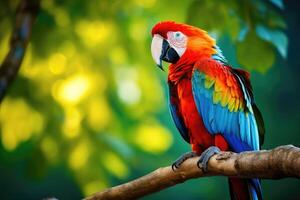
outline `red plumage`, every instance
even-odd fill
[[[188,134],[189,142],[193,151],[200,155],[203,151],[212,146],[216,146],[223,151],[233,150],[222,134],[217,133],[213,134],[209,132],[205,125],[195,102],[192,85],[192,80],[193,70],[197,69],[215,80],[215,85],[222,93],[223,97],[229,94],[230,100],[226,101],[229,110],[229,103],[235,109],[242,108],[245,104],[243,92],[239,85],[239,81],[235,76],[239,76],[252,98],[252,90],[249,78],[249,73],[242,70],[232,69],[229,65],[224,65],[212,59],[213,55],[218,53],[216,49],[215,40],[210,37],[206,32],[198,28],[183,24],[176,23],[171,21],[167,21],[156,24],[152,30],[152,36],[157,34],[166,39],[170,31],[175,32],[179,31],[188,37],[185,52],[176,63],[169,66],[168,81],[170,92],[170,102],[175,108],[175,114],[182,122],[185,129],[183,134]],[[238,200],[252,199],[249,189],[249,182],[245,179],[230,178],[229,181],[231,197]]]
[[[215,146],[219,147],[223,151],[229,150],[228,145],[222,135],[211,135],[204,126],[203,121],[197,110],[192,91],[191,80],[191,70],[190,73],[181,74],[187,78],[182,79],[176,84],[174,84],[172,82],[170,78],[171,77],[176,75],[169,73],[169,84],[173,84],[172,86],[171,85],[173,94],[171,96],[171,101],[174,102],[179,109],[178,115],[182,117],[187,128],[188,127],[190,139],[190,143],[192,147],[192,150],[196,152],[200,155],[204,150],[211,146]]]

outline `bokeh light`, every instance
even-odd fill
[[[134,138],[135,143],[142,149],[145,151],[156,154],[161,153],[167,150],[171,145],[173,141],[172,135],[171,134],[168,130],[161,126],[157,124],[144,124],[146,125],[141,125],[137,130],[135,135]]]
[[[22,142],[26,141],[35,135],[40,133],[44,127],[44,120],[42,115],[31,107],[22,99],[15,99],[7,98],[2,104],[0,110],[1,135],[2,143],[6,150],[12,151]]]

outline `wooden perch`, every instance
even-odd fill
[[[254,152],[245,152],[241,153],[223,152],[217,155],[215,155],[209,160],[208,167],[208,172],[205,173],[198,168],[196,164],[199,158],[193,158],[186,160],[174,173],[170,166],[157,169],[149,174],[124,184],[107,189],[96,193],[91,196],[86,198],[86,200],[91,200],[136,199],[172,186],[184,182],[189,179],[210,176],[225,176],[247,178],[281,179],[279,178],[291,177],[300,178],[300,149],[291,145],[287,145],[278,147],[272,150],[265,150]]]
[[[36,18],[39,8],[40,0],[21,0],[17,9],[14,27],[10,40],[10,49],[3,62],[0,67],[0,102],[1,102],[9,86],[12,82],[16,76],[18,72],[23,59],[28,44],[32,29],[33,24]]]

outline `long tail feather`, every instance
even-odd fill
[[[229,178],[228,181],[229,181],[229,185],[231,200],[262,200],[262,195],[261,191],[260,180],[258,179],[247,179],[233,178]]]

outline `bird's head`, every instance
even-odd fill
[[[151,50],[152,56],[158,67],[162,69],[162,61],[165,61],[169,63],[175,64],[179,61],[185,58],[189,59],[198,58],[201,56],[210,56],[215,53],[215,49],[213,48],[215,45],[215,40],[208,35],[207,32],[196,27],[172,21],[163,21],[165,22],[160,22],[155,25],[152,30],[152,38]]]

